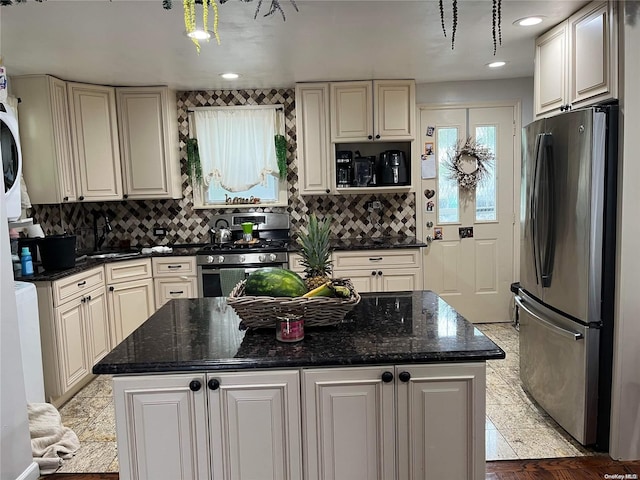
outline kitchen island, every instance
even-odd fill
[[[94,373],[114,375],[114,393],[121,479],[304,479],[308,480],[376,478],[393,479],[484,479],[485,360],[503,358],[506,354],[434,293],[420,291],[362,295],[362,302],[337,326],[309,329],[301,343],[278,343],[273,330],[243,332],[238,329],[240,320],[223,298],[171,300],[95,366]]]

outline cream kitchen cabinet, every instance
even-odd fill
[[[534,98],[535,112],[537,116],[548,115],[571,109],[617,98],[618,77],[617,72],[617,23],[616,16],[617,2],[597,1],[589,4],[563,22],[541,36],[536,40],[534,82]]]
[[[357,291],[362,293],[369,292],[410,291],[422,289],[422,273],[419,249],[404,249],[392,250],[386,249],[384,250],[370,250],[336,251],[332,253],[333,271],[333,276],[340,278],[350,278]]]
[[[12,93],[21,99],[18,109],[19,124],[23,159],[23,170],[31,202],[35,204],[57,204],[76,201],[76,180],[72,154],[67,89],[66,82],[46,74],[11,77]]]
[[[114,392],[120,471],[121,480],[172,480],[177,479],[250,480],[258,478],[267,480],[302,479],[300,384],[298,371],[244,372],[204,373],[149,376],[114,377]]]
[[[412,141],[415,137],[415,82],[411,80],[375,80],[371,81],[336,82],[330,83],[331,117],[331,142],[336,143],[379,141]]]
[[[196,257],[186,257],[173,256],[171,257],[156,257],[152,258],[152,266],[156,309],[158,309],[171,299],[176,298],[198,298],[197,272]]]
[[[151,258],[141,259],[114,262],[105,264],[105,271],[108,301],[109,321],[111,329],[111,336],[114,346],[120,343],[150,317],[156,310],[155,305]]]
[[[123,197],[130,199],[182,198],[182,179],[180,170],[175,92],[171,91],[166,87],[117,87],[116,91],[120,150],[122,161]]]
[[[304,277],[304,273],[305,269],[301,262],[303,257],[299,254],[293,253],[289,253],[289,269],[295,272]]]
[[[327,194],[332,192],[334,171],[330,140],[329,97],[329,83],[309,83],[307,84],[297,84],[295,92],[296,108],[297,152],[299,181],[300,194]]]
[[[414,365],[313,369],[304,370],[302,387],[304,419],[305,480],[315,480],[353,478],[369,478],[429,480],[445,478],[465,480],[483,480],[485,475],[484,427],[485,417],[485,363],[469,363],[456,365]]]
[[[73,153],[76,167],[77,189],[78,201],[105,201],[122,199],[122,180],[116,111],[115,89],[111,87],[68,82],[67,87],[69,103]]]
[[[93,378],[90,369],[112,349],[104,283],[104,271],[101,266],[54,282],[36,282],[40,323],[46,400],[57,406],[61,405]]]

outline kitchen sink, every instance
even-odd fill
[[[96,252],[90,252],[77,258],[76,261],[81,261],[85,259],[106,259],[123,258],[136,256],[140,255],[140,251],[98,251]]]

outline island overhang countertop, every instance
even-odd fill
[[[505,352],[432,291],[363,293],[362,300],[347,316],[344,322],[334,326],[308,328],[304,340],[293,343],[282,343],[275,339],[275,329],[241,331],[239,327],[240,319],[225,298],[175,299],[168,302],[97,364],[92,368],[95,374],[173,373],[199,371],[303,367],[349,366],[412,363],[471,362],[505,358]]]

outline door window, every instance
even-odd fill
[[[438,162],[438,193],[437,197],[438,201],[437,210],[439,224],[454,223],[459,223],[460,219],[459,206],[459,190],[457,182],[453,179],[450,179],[446,173],[446,169],[444,165],[449,155],[452,155],[455,151],[458,140],[458,128],[445,127],[441,128],[437,128],[437,139],[436,150]]]
[[[496,154],[497,134],[497,127],[489,124],[475,127],[475,138],[477,143],[482,145],[487,148],[494,156],[494,161],[487,164],[487,174],[483,181],[476,186],[476,209],[475,216],[477,222],[488,222],[497,220],[497,211],[496,172],[497,158]]]

